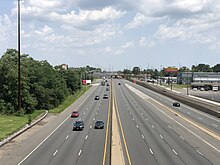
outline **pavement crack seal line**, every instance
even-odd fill
[[[128,88],[129,89],[140,97],[146,101],[147,101],[152,105],[157,108],[155,105],[148,101],[149,99],[153,101],[163,107],[169,111],[174,114],[178,114],[178,116],[186,121],[197,128],[198,128],[209,135],[218,140],[220,140],[220,136],[219,136],[206,128],[203,127],[199,124],[192,121],[188,119],[182,115],[178,113],[173,110],[162,104],[156,100],[150,97],[149,96],[144,98],[140,96],[147,95],[138,90],[134,88],[127,84],[126,85]],[[162,111],[158,108],[158,110],[164,114],[172,120],[174,121],[181,126],[198,138],[211,147],[217,151],[220,152],[220,150],[209,143],[205,140],[189,129],[171,117],[164,112]],[[139,93],[136,93],[137,92]]]
[[[116,115],[115,104],[115,96],[112,103],[113,104],[112,109],[112,147],[111,145],[112,149],[112,162],[111,160],[112,164],[122,165],[125,165],[125,162],[123,153],[121,140],[119,132],[118,123]]]
[[[131,160],[128,149],[125,137],[122,125],[120,118],[120,117],[117,105],[117,100],[116,102],[117,98],[116,100],[115,89],[114,92],[114,97],[113,101],[114,99],[115,110],[114,108],[115,112],[114,110],[116,117],[116,119],[119,119],[115,121],[118,121],[118,123],[120,127],[122,137],[126,153],[128,161],[128,163],[129,165],[133,164],[131,162]],[[117,132],[117,133],[119,134],[119,138],[120,136],[119,132]],[[121,151],[123,155],[123,150],[121,150]],[[118,164],[118,163],[119,162],[115,163]]]

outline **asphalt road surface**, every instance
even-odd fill
[[[175,101],[168,98],[124,80],[120,80],[121,85],[119,85],[118,80],[114,83],[115,94],[117,105],[118,119],[122,126],[121,135],[121,139],[125,137],[123,141],[124,152],[126,164],[159,164],[163,165],[178,164],[197,165],[220,164],[219,150],[220,146],[219,139],[216,139],[216,143],[213,143],[210,150],[216,154],[214,158],[209,152],[205,157],[203,152],[208,149],[203,144],[195,145],[185,139],[185,135],[188,135],[187,131],[192,132],[186,128],[186,121],[182,121],[183,125],[183,128],[178,128],[179,132],[172,127],[173,122],[170,121],[171,117],[163,114],[169,110],[166,109],[172,109],[173,113],[177,112],[181,114],[187,115],[187,118],[198,126],[205,130],[209,133],[209,131],[214,132],[219,138],[219,130],[220,120],[211,116],[209,116],[183,104],[179,107],[173,107],[172,104]],[[194,134],[197,138],[194,142],[202,139],[202,142],[209,143],[196,134]],[[172,114],[169,116],[175,116],[175,118],[180,117],[176,114]],[[178,127],[182,127],[182,125],[177,123]],[[218,149],[217,150],[213,149],[217,145]],[[197,122],[202,125],[197,125]]]
[[[106,135],[106,129],[110,129],[107,126],[108,119],[110,107],[110,99],[103,99],[104,93],[108,94],[110,98],[110,92],[106,92],[106,87],[102,87],[99,85],[92,95],[86,99],[84,103],[78,108],[80,114],[78,118],[67,118],[63,124],[47,139],[34,151],[19,163],[23,165],[51,165],[58,165],[62,164],[67,165],[72,165],[76,164],[79,165],[92,164],[96,165],[104,163],[108,165],[109,155],[109,147],[106,141]],[[85,127],[82,131],[73,131],[73,121],[80,120],[84,121]],[[104,129],[94,129],[94,124],[96,120],[103,120],[106,124]],[[100,96],[100,100],[93,100],[96,95]]]
[[[81,113],[78,118],[70,118],[70,110],[58,116],[56,125],[53,129],[49,129],[45,138],[40,139],[39,132],[22,142],[31,145],[25,151],[20,148],[21,153],[18,158],[14,153],[19,151],[19,145],[15,146],[14,151],[4,157],[0,158],[0,165],[10,164],[29,165],[101,165],[111,165],[111,112],[112,106],[114,106],[118,123],[120,142],[121,142],[124,159],[126,165],[182,165],[209,165],[211,164],[220,165],[220,120],[181,103],[181,107],[173,107],[172,103],[176,101],[142,87],[125,80],[112,80],[112,85],[110,91],[106,91],[107,86],[98,85],[92,88],[86,97],[84,96],[78,100],[77,110]],[[81,131],[73,131],[73,122],[77,120],[83,120],[85,124],[85,128]],[[96,120],[103,120],[105,124],[104,129],[94,129],[94,124]],[[104,93],[108,94],[109,98],[103,99]],[[100,96],[100,100],[94,100],[96,95]],[[29,141],[34,140],[33,145]],[[42,131],[48,131],[44,128]]]

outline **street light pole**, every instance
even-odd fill
[[[18,0],[18,109],[20,112],[21,108],[21,78],[20,63],[20,1],[22,0]]]
[[[188,87],[189,83],[188,72],[187,70],[187,95],[189,95],[189,91]]]

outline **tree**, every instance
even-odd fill
[[[191,70],[185,66],[182,66],[184,67],[179,68],[178,72],[189,72]]]
[[[132,72],[135,76],[136,75],[140,74],[140,67],[137,67],[137,66],[133,68]]]
[[[192,71],[195,72],[211,72],[212,71],[212,67],[211,69],[210,66],[206,64],[200,64],[196,66],[194,64],[192,67]]]
[[[213,68],[213,72],[220,72],[220,64],[215,64],[217,65],[213,66],[212,70]]]

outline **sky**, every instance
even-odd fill
[[[159,69],[170,66],[179,67],[185,66],[190,67],[201,63],[208,64],[212,67],[220,62],[220,0],[114,0],[21,0],[21,54],[28,54],[36,60],[46,60],[52,65],[68,64],[69,67],[79,67],[88,65],[95,67],[100,67],[105,71],[116,70],[131,69],[137,65],[142,69]],[[0,0],[0,55],[2,56],[7,49],[13,48],[17,49],[17,0]]]

